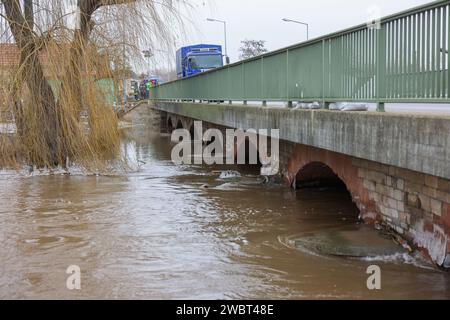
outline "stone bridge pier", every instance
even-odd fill
[[[166,102],[157,104],[153,107],[163,113],[162,125],[170,131],[180,127],[192,132],[194,120],[202,121],[204,129],[215,128],[223,130],[227,128],[251,129],[280,129],[279,155],[280,165],[279,176],[287,186],[295,188],[305,183],[338,179],[344,183],[360,213],[361,219],[370,224],[378,224],[390,229],[414,247],[420,250],[439,266],[450,267],[450,119],[364,112],[335,112],[323,110],[300,110],[223,105]]]

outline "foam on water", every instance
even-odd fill
[[[412,265],[419,268],[431,270],[435,270],[435,267],[431,263],[427,261],[418,253],[414,254],[404,253],[397,253],[392,255],[385,255],[372,257],[368,257],[360,258],[360,260],[368,262],[376,262],[393,263],[400,264],[400,263]]]
[[[235,171],[227,170],[229,171],[224,171],[220,173],[219,179],[227,179],[240,178],[241,176],[241,174],[239,172]]]
[[[8,175],[12,173],[28,178],[44,176],[56,176],[60,175],[75,176],[122,176],[123,174],[137,172],[141,169],[141,163],[134,163],[126,162],[122,164],[112,163],[104,168],[96,170],[94,169],[90,170],[77,165],[71,165],[67,167],[63,167],[59,166],[55,168],[47,168],[25,167],[17,171],[11,170],[2,170],[0,173],[2,175]]]

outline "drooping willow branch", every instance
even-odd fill
[[[14,153],[20,153],[27,163],[38,166],[50,166],[65,165],[68,159],[86,164],[88,160],[96,161],[104,158],[100,151],[115,150],[118,144],[117,120],[111,107],[105,107],[101,85],[116,87],[118,77],[124,74],[113,68],[126,68],[125,53],[130,52],[118,48],[128,48],[136,53],[140,53],[139,47],[156,39],[162,43],[170,43],[172,38],[170,34],[180,20],[174,3],[185,0],[164,0],[78,0],[74,27],[68,22],[74,15],[68,0],[0,0],[5,12],[0,18],[7,23],[18,50],[17,63],[10,78],[8,100],[17,130]],[[0,168],[5,153],[0,134]]]

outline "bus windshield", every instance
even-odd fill
[[[216,68],[221,67],[223,66],[222,57],[221,55],[201,55],[197,56],[191,56],[189,59],[191,68],[195,70],[206,69],[212,69]]]

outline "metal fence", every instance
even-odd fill
[[[151,98],[155,100],[184,100],[267,101],[320,101],[325,107],[331,102],[343,101],[358,102],[377,102],[381,108],[387,102],[430,103],[450,103],[449,45],[450,41],[449,9],[450,1],[437,1],[429,4],[384,18],[370,26],[366,24],[243,61],[188,78],[167,83],[152,89]]]

